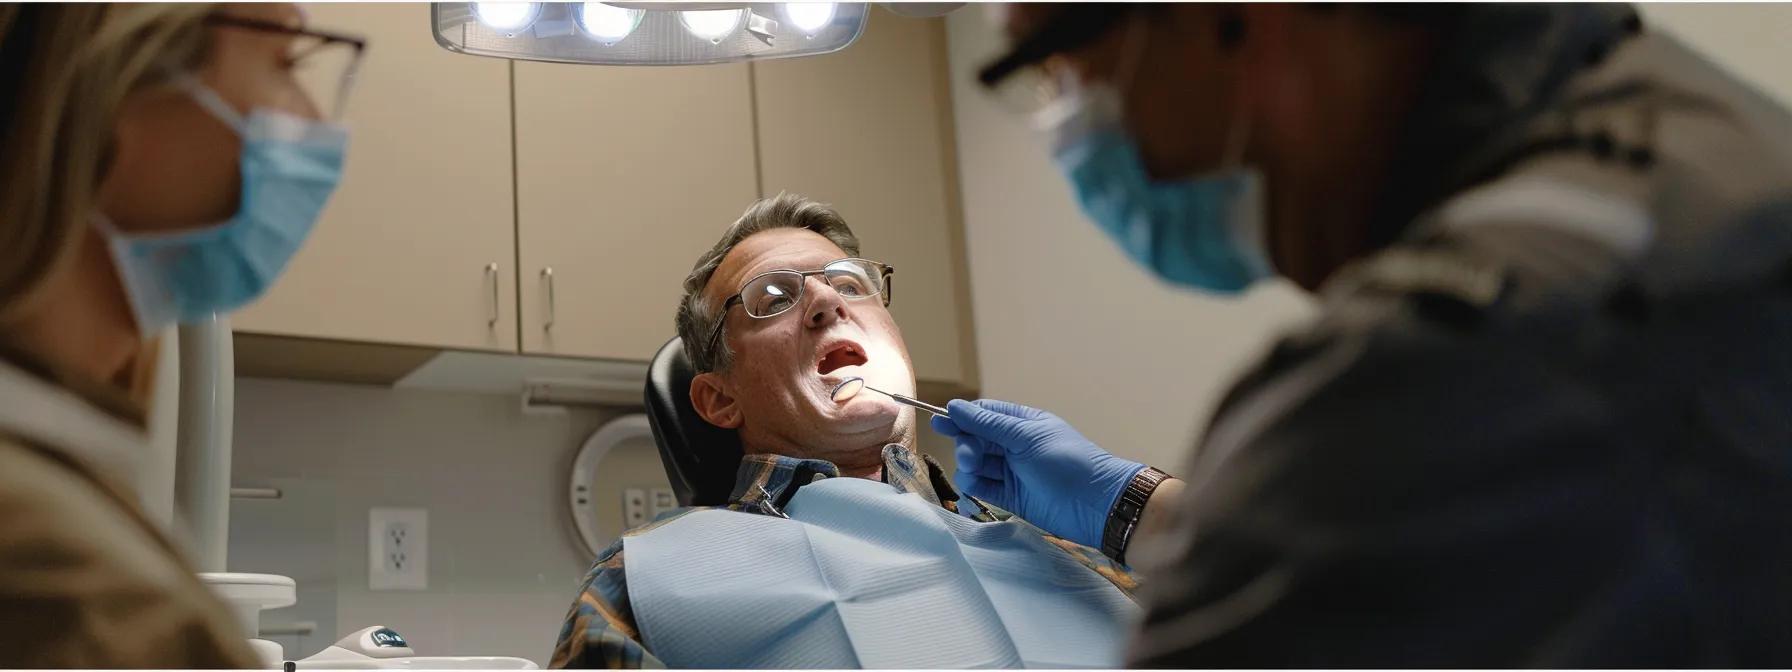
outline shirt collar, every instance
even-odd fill
[[[734,491],[730,498],[732,508],[755,511],[777,515],[800,487],[821,478],[835,478],[841,476],[838,467],[829,461],[770,454],[752,454],[743,456]],[[883,481],[902,493],[914,493],[929,501],[956,512],[961,495],[951,483],[942,467],[930,457],[899,444],[888,444],[883,449]]]
[[[136,482],[149,438],[140,413],[126,396],[28,356],[19,351],[0,345],[0,435],[23,440],[51,454],[73,459],[105,478],[128,484]]]

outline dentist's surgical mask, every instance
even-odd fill
[[[303,243],[341,177],[348,137],[345,127],[258,107],[243,117],[208,86],[189,75],[175,81],[205,109],[234,130],[241,138],[240,175],[242,180],[239,211],[227,221],[195,229],[172,232],[134,233],[122,231],[102,213],[94,213],[93,223],[106,237],[142,338],[154,337],[170,324],[204,321],[214,314],[234,311],[264,295]]]
[[[1052,137],[1054,159],[1069,180],[1082,210],[1134,260],[1167,282],[1218,293],[1234,294],[1273,273],[1266,253],[1263,178],[1259,172],[1238,164],[1244,141],[1243,127],[1232,129],[1222,170],[1191,178],[1154,182],[1147,173],[1137,144],[1124,127],[1122,89],[1129,83],[1141,57],[1147,32],[1141,19],[1129,25],[1130,54],[1116,70],[1115,85],[1082,83],[1071,77],[1059,78],[1053,101],[1034,118]]]

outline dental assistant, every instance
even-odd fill
[[[0,5],[0,276],[0,668],[249,668],[261,666],[226,607],[205,588],[165,532],[146,517],[132,488],[134,464],[147,451],[146,404],[158,368],[151,341],[170,326],[230,312],[256,299],[277,277],[309,232],[340,176],[348,135],[333,121],[364,44],[358,38],[307,30],[295,5],[45,4]],[[313,72],[322,89],[301,84],[294,70],[335,63],[343,72]]]
[[[961,489],[1137,567],[1148,612],[1128,663],[1148,667],[1728,667],[1792,665],[1792,263],[1792,115],[1618,4],[1368,5],[1175,4],[1014,6],[1004,18],[1012,50],[980,72],[984,85],[1006,91],[1052,133],[1054,154],[1089,219],[1162,281],[1225,295],[1277,274],[1315,293],[1322,315],[1281,342],[1227,394],[1179,477],[1109,454],[1052,414],[1002,401],[953,401],[932,427],[956,440]]]

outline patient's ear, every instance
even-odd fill
[[[705,372],[694,377],[691,383],[689,396],[696,411],[705,420],[711,424],[724,429],[736,429],[742,425],[742,415],[737,399],[728,392],[720,375],[713,372]]]

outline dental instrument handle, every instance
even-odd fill
[[[866,388],[890,397],[900,403],[924,410],[939,416],[950,418],[949,412],[944,408],[927,403],[914,398],[899,394],[887,392],[866,386]]]
[[[926,410],[935,415],[950,419],[950,413],[944,408],[921,401],[907,396],[896,394],[891,394],[892,398],[902,403],[921,409]]]

